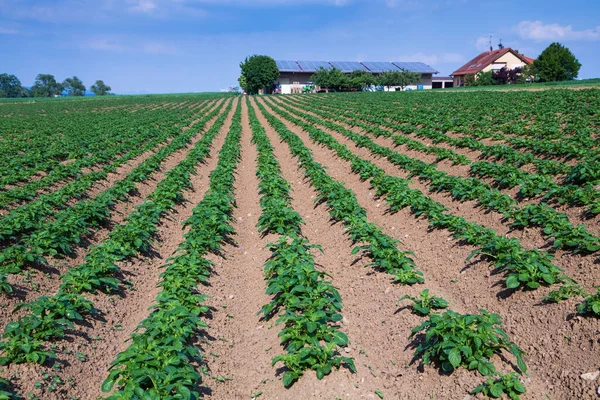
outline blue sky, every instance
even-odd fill
[[[266,54],[279,59],[374,61],[423,61],[446,76],[488,47],[489,34],[495,47],[501,38],[503,44],[535,58],[550,42],[558,41],[569,47],[582,63],[580,78],[600,77],[600,0],[517,0],[205,0],[0,0],[0,71],[17,75],[24,85],[31,85],[38,73],[52,73],[59,81],[76,74],[89,88],[96,79],[103,79],[117,93],[159,93],[219,90],[235,83],[239,74],[239,62],[250,54]]]

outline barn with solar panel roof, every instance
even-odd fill
[[[329,69],[336,68],[340,70],[344,73],[351,73],[356,70],[365,71],[377,75],[387,71],[399,71],[403,70],[408,71],[417,72],[421,74],[421,82],[415,85],[408,86],[408,89],[418,90],[419,89],[431,89],[433,75],[439,72],[427,64],[420,62],[370,62],[366,61],[362,62],[352,61],[296,61],[276,60],[280,73],[279,79],[276,83],[278,84],[282,94],[299,93],[307,84],[311,82],[311,76],[320,68]]]

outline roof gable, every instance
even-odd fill
[[[478,56],[468,62],[450,75],[457,76],[477,73],[501,57],[509,52],[513,54],[527,64],[533,64],[533,59],[520,54],[509,48],[504,48],[480,53]]]

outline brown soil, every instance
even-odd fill
[[[35,201],[39,195],[55,192],[64,186],[73,181],[73,178],[67,178],[67,179],[55,182],[46,187],[38,190],[36,197],[35,197],[27,202]],[[121,169],[125,168],[133,162],[144,157],[146,158],[157,151],[162,147],[168,144],[173,139],[169,138],[154,149],[143,154],[129,161],[118,168],[117,172],[113,174],[118,174]],[[19,184],[6,187],[6,191],[18,187],[24,186],[28,183],[39,180],[47,175],[47,171],[38,171],[37,174],[29,178],[28,181]],[[100,163],[88,168],[81,168],[84,175],[97,171],[104,167],[106,163]],[[13,202],[1,207],[4,210],[11,210],[17,207],[24,202]],[[197,123],[201,118],[195,118],[196,114],[189,118],[194,120],[181,130],[184,132]],[[66,165],[76,161],[74,160],[66,160],[60,163]],[[207,109],[211,109],[212,105],[207,108]]]
[[[202,132],[198,132],[189,145],[167,157],[163,162],[160,169],[151,175],[149,179],[143,182],[136,183],[136,190],[127,200],[117,202],[112,209],[111,217],[107,223],[102,227],[83,239],[82,243],[74,248],[73,254],[68,258],[57,258],[49,257],[49,264],[31,269],[29,273],[24,275],[10,275],[8,279],[15,291],[11,297],[2,297],[0,313],[0,327],[4,327],[6,323],[15,318],[11,312],[16,304],[23,301],[31,301],[43,293],[53,293],[58,289],[60,275],[73,266],[79,265],[83,260],[89,248],[94,245],[103,242],[113,227],[123,222],[126,216],[150,194],[164,177],[164,173],[176,165],[202,136]],[[165,143],[154,150],[141,155],[118,168],[116,172],[108,174],[106,179],[95,183],[87,194],[87,198],[93,198],[122,179],[134,169],[162,147]],[[209,129],[218,117],[213,117],[202,131]],[[198,119],[183,129],[187,129],[197,123]]]
[[[83,399],[94,399],[101,395],[100,388],[110,362],[114,360],[118,352],[125,350],[128,344],[126,340],[131,334],[139,322],[145,318],[158,292],[156,285],[161,271],[160,267],[175,250],[183,238],[182,222],[190,217],[193,209],[208,188],[208,174],[216,165],[217,158],[213,156],[221,147],[233,116],[232,110],[213,144],[212,157],[207,160],[206,165],[197,165],[198,174],[193,179],[193,188],[186,193],[186,202],[177,206],[160,225],[155,245],[150,254],[140,258],[121,263],[120,267],[124,277],[132,284],[132,289],[126,291],[120,295],[108,296],[101,294],[87,296],[100,312],[99,317],[77,328],[66,340],[57,342],[59,358],[63,364],[60,372],[53,371],[49,368],[32,368],[27,365],[13,365],[8,368],[8,372],[19,376],[20,392],[40,393],[32,385],[38,381],[43,381],[43,374],[57,375],[67,382],[71,379],[75,382],[75,387],[62,386],[57,393],[43,393],[43,399],[64,399],[68,395]],[[153,176],[151,181],[143,182],[138,189],[139,195],[138,199],[130,203],[119,203],[127,207],[114,213],[113,224],[122,223],[128,213],[125,209],[131,210],[152,192],[160,180],[164,177],[164,173],[184,159],[191,146],[188,146],[165,160],[162,170]],[[52,280],[44,291],[54,293],[58,286],[58,280]],[[86,254],[82,251],[69,265],[78,265]],[[100,234],[93,244],[99,243],[106,237],[108,230]],[[2,320],[2,327],[15,316],[4,316]],[[77,357],[78,352],[85,354],[85,361],[81,362]],[[205,130],[214,124],[215,117],[207,126]],[[200,133],[192,143],[202,138]],[[69,349],[73,354],[64,354]]]
[[[265,293],[264,265],[270,255],[267,244],[277,239],[277,235],[260,236],[256,224],[261,213],[256,172],[257,149],[252,143],[245,98],[236,99],[242,102],[242,156],[236,173],[235,192],[237,206],[233,214],[236,244],[224,246],[224,258],[210,256],[215,266],[209,285],[199,289],[210,296],[206,304],[212,307],[206,342],[201,338],[194,344],[202,349],[209,372],[202,382],[205,397],[216,400],[247,399],[260,392],[258,399],[378,399],[377,390],[388,399],[475,399],[468,393],[485,379],[477,373],[459,369],[448,375],[429,365],[421,369],[412,356],[417,342],[408,339],[412,329],[424,321],[407,307],[408,302],[397,303],[403,295],[417,296],[423,288],[450,301],[453,311],[476,314],[481,308],[501,315],[509,337],[525,351],[530,374],[525,379],[528,393],[522,399],[595,399],[598,381],[583,380],[579,375],[599,369],[600,320],[573,315],[578,298],[555,305],[541,305],[540,300],[551,288],[511,293],[503,289],[503,275],[495,273],[487,261],[466,262],[474,247],[458,243],[447,230],[430,230],[427,220],[413,216],[408,209],[390,215],[385,200],[376,198],[368,182],[361,182],[348,163],[329,150],[312,142],[304,130],[281,118],[287,128],[298,135],[332,177],[351,189],[371,222],[377,224],[383,232],[401,241],[399,248],[413,251],[417,268],[424,272],[425,284],[410,287],[394,284],[391,276],[368,266],[370,260],[351,254],[352,245],[342,224],[332,222],[325,204],[315,206],[316,193],[286,146],[256,106],[257,101],[273,112],[270,103],[256,97],[251,104],[272,143],[284,177],[292,186],[292,205],[306,222],[302,232],[311,243],[321,245],[325,253],[315,253],[316,261],[340,292],[343,304],[341,330],[349,335],[350,343],[341,353],[355,359],[357,373],[341,368],[319,381],[311,370],[289,389],[282,387],[282,363],[271,366],[272,357],[285,353],[278,336],[281,329],[274,320],[262,321],[258,311],[272,299]],[[234,114],[232,110],[214,142],[207,164],[198,166],[192,189],[185,192],[186,201],[163,218],[152,253],[121,263],[124,276],[132,285],[116,295],[89,295],[101,314],[70,332],[68,339],[55,343],[59,365],[13,365],[0,371],[0,375],[11,378],[21,395],[31,392],[41,399],[97,399],[111,361],[130,344],[127,339],[149,312],[157,294],[160,268],[182,241],[184,232],[181,225],[204,195]],[[138,185],[136,195],[116,205],[109,225],[93,233],[77,250],[73,259],[51,261],[52,269],[40,271],[32,278],[41,288],[36,292],[20,277],[14,278],[18,292],[11,299],[0,295],[0,329],[20,314],[9,314],[16,302],[56,292],[59,280],[57,275],[82,262],[89,247],[104,241],[113,225],[118,224],[154,190],[166,171],[184,159],[190,146],[173,154],[149,180]],[[538,229],[511,232],[498,213],[485,213],[472,202],[455,202],[447,195],[429,192],[428,184],[416,180],[410,185],[448,207],[452,213],[497,230],[501,234],[519,238],[526,249],[542,248],[546,243]],[[589,289],[600,284],[600,264],[593,262],[597,256],[574,256],[560,251],[555,262]],[[360,149],[341,135],[321,127],[355,154],[378,165],[391,175],[406,177],[405,173],[384,159],[373,157],[367,149]],[[88,193],[91,197],[113,184],[153,153],[149,152],[127,163]],[[148,112],[163,107],[171,110],[194,109],[199,103],[164,102],[136,107],[138,111]],[[466,177],[467,170],[445,161],[438,164],[440,170]],[[35,389],[36,381],[48,388],[45,372],[51,381],[55,375],[62,381],[53,392]],[[513,357],[507,354],[506,360],[494,357],[494,364],[505,373],[512,370]],[[431,163],[432,157],[400,146],[395,150]],[[581,220],[580,210],[559,207],[575,221]],[[378,143],[390,146],[390,140],[377,139]],[[599,219],[585,221],[588,226],[599,223]]]
[[[582,224],[590,232],[596,235],[600,236],[600,215],[590,218],[586,213],[587,207],[569,206],[561,205],[554,201],[549,201],[548,205],[560,212],[564,213],[568,216],[571,223],[575,225]],[[435,155],[428,154],[409,149],[404,145],[397,146],[392,139],[383,137],[376,137],[369,135],[374,142],[378,144],[392,149],[410,157],[415,158],[428,163],[434,163],[436,159]],[[483,182],[487,183],[496,188],[501,192],[508,195],[519,202],[520,206],[525,206],[529,204],[538,204],[545,201],[541,195],[535,198],[528,199],[524,199],[518,196],[519,187],[508,189],[501,189],[496,187],[492,178],[477,178]],[[450,175],[462,177],[467,177],[471,176],[469,166],[453,164],[450,160],[441,160],[437,165],[437,169]],[[433,144],[430,139],[421,138],[411,134],[409,137],[430,146],[439,146],[451,149],[458,153],[466,156],[475,162],[480,156],[481,152],[457,148],[443,143]],[[288,105],[294,109],[313,116],[318,115],[297,107],[294,103],[288,102],[284,102],[279,98],[275,97],[277,102]],[[333,123],[360,134],[366,134],[363,130],[358,127],[353,127],[347,124],[333,121]],[[348,144],[353,145],[351,141],[346,139],[334,132],[321,126],[322,129]],[[533,166],[529,165],[521,167],[527,172],[534,173]],[[556,177],[555,182],[559,183],[563,181],[564,177]],[[500,214],[496,216],[501,219]],[[369,153],[365,150],[361,150],[364,152]],[[405,173],[402,177],[406,177]]]
[[[374,198],[368,184],[352,173],[348,163],[334,156],[332,152],[311,143],[306,133],[286,121],[288,128],[301,137],[306,145],[314,152],[314,159],[326,166],[329,174],[339,180],[345,182],[356,194],[361,205],[367,209],[368,215],[391,235],[402,240],[407,248],[415,252],[415,261],[426,277],[426,285],[433,292],[442,293],[455,304],[451,307],[457,311],[476,312],[480,307],[501,315],[511,338],[528,353],[526,358],[532,382],[528,383],[529,391],[527,398],[544,398],[546,393],[555,398],[595,398],[595,384],[582,380],[578,375],[597,369],[597,358],[594,350],[598,345],[599,320],[572,317],[576,299],[557,305],[539,305],[540,298],[550,290],[545,288],[532,292],[518,292],[511,295],[500,288],[501,277],[492,273],[488,263],[482,262],[468,265],[465,261],[472,250],[472,246],[458,246],[448,232],[428,229],[426,221],[415,218],[406,210],[391,216],[385,212],[385,202]],[[431,368],[424,369],[436,377],[427,384],[420,386],[427,376],[416,374],[421,377],[409,382],[408,387],[419,388],[412,396],[405,393],[398,398],[423,398],[422,394],[431,391],[440,398],[463,398],[466,392],[476,385],[478,377],[474,374],[470,380],[455,378],[460,375],[452,374],[446,382]],[[384,347],[384,354],[394,348],[402,349],[406,359],[412,354],[404,348],[410,343],[406,339],[408,333],[396,338],[395,343]],[[596,263],[587,276],[587,280],[598,275]],[[403,288],[399,291],[412,293],[422,288]],[[482,214],[474,209],[470,215]],[[410,322],[408,329],[417,325]],[[437,288],[429,285],[437,282]]]

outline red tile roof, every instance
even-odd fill
[[[535,60],[531,58],[524,55],[521,55],[521,58],[529,64],[533,64],[534,61]]]
[[[483,52],[450,75],[455,76],[459,76],[469,74],[475,74],[491,64],[506,53],[510,52],[521,59],[524,63],[533,64],[533,59],[517,53],[510,48],[505,48],[503,49],[499,49]]]

